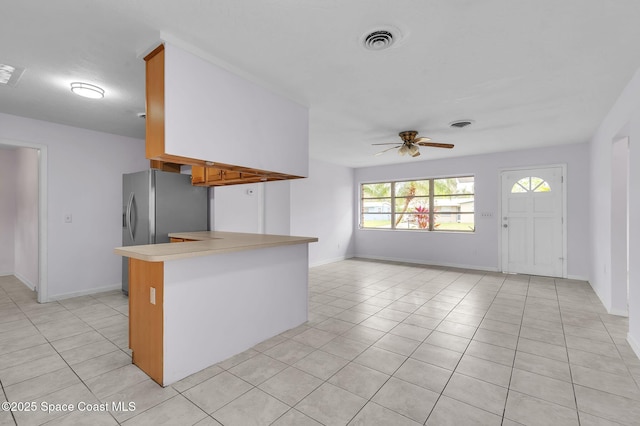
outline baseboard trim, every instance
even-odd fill
[[[105,292],[116,290],[122,290],[122,284],[116,284],[114,285],[106,286],[102,287],[79,291],[77,292],[67,293],[59,295],[53,295],[48,298],[47,302],[62,300],[82,296],[95,294]]]
[[[588,277],[581,276],[577,275],[569,275],[568,274],[567,279],[571,280],[582,281],[587,281],[588,283]]]
[[[608,307],[607,309],[608,304],[605,300],[600,293],[599,289],[595,288],[591,282],[588,283],[600,301],[607,311],[609,311]]]
[[[639,359],[640,357],[640,344],[632,337],[630,333],[628,333],[627,336],[627,341],[634,352]]]
[[[587,280],[588,283],[600,301],[603,307],[606,309],[607,313],[614,315],[624,316],[628,316],[628,313],[624,315],[615,312],[619,312],[616,310],[611,308],[609,300],[605,300],[602,295],[598,288],[595,288],[591,282]]]
[[[12,274],[18,279],[26,286],[30,289],[30,290],[35,291],[36,287],[36,285],[21,275],[17,273]]]
[[[628,310],[621,310],[615,309],[611,308],[613,309],[608,310],[608,313],[612,315],[620,316],[624,317],[628,317]]]
[[[341,261],[352,258],[354,256],[342,256],[338,257],[329,259],[325,259],[315,262],[309,264],[309,267],[315,267],[324,265]]]
[[[0,272],[0,277],[9,276],[10,276],[14,275],[13,271],[6,271],[4,272]]]
[[[472,265],[452,263],[444,263],[428,261],[416,259],[399,258],[376,256],[358,255],[354,258],[359,258],[373,260],[389,261],[403,263],[407,263],[431,266],[443,267],[461,269],[466,269],[482,271],[489,272],[500,272],[497,268],[485,267],[477,265]]]

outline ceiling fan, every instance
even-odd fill
[[[441,148],[454,148],[453,144],[431,142],[431,139],[426,137],[417,137],[418,132],[414,130],[406,131],[398,133],[403,142],[389,143],[377,143],[371,145],[395,145],[395,146],[374,154],[377,156],[395,148],[399,148],[398,153],[402,155],[410,154],[412,157],[416,157],[420,155],[419,146],[425,146]]]

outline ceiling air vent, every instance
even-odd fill
[[[363,42],[365,49],[377,51],[386,49],[392,46],[394,42],[394,37],[392,33],[388,31],[382,30],[377,30],[379,31],[374,31],[365,36]]]
[[[464,128],[470,126],[472,123],[473,125],[473,120],[456,120],[458,121],[451,122],[449,125],[450,127],[455,128]]]
[[[0,84],[3,85],[15,87],[25,70],[24,68],[0,63]]]

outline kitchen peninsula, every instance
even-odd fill
[[[318,238],[212,231],[168,234],[177,242],[162,244],[121,247],[114,249],[115,253],[129,258],[130,266],[129,313],[129,343],[133,353],[133,362],[159,384],[165,386],[247,349],[262,341],[301,324],[307,321],[308,243],[315,242]]]

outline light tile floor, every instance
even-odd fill
[[[163,389],[132,365],[127,342],[127,299],[117,291],[38,305],[32,293],[14,277],[0,277],[0,378],[3,400],[17,403],[36,402],[36,411],[0,412],[0,425],[152,425],[161,424],[174,425],[393,425],[585,425],[640,424],[640,362],[626,341],[627,319],[608,315],[586,282],[352,259],[310,269],[309,322]],[[110,402],[135,402],[135,411],[98,411]],[[93,411],[64,412],[56,404],[81,403]],[[48,412],[42,411],[42,402],[53,408]]]

